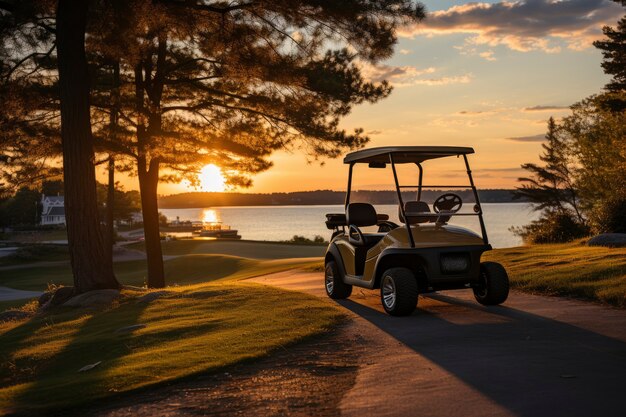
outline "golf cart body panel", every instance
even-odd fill
[[[480,258],[483,252],[491,249],[490,245],[484,245],[482,238],[473,232],[466,229],[448,225],[442,226],[431,225],[412,228],[413,236],[417,246],[412,249],[405,228],[398,227],[386,234],[379,242],[362,254],[358,253],[359,249],[351,244],[346,236],[339,235],[335,237],[327,249],[326,256],[338,260],[338,266],[346,281],[353,285],[368,288],[378,288],[380,276],[388,265],[401,258],[403,264],[409,263],[421,269],[427,275],[429,284],[425,289],[433,290],[438,288],[438,284],[443,284],[440,289],[448,288],[450,283],[457,282],[463,287],[478,279]],[[460,272],[442,271],[440,254],[446,257],[460,256],[469,265]],[[363,262],[363,267],[359,268],[359,262]]]
[[[469,165],[467,155],[475,152],[469,147],[425,146],[397,146],[366,149],[348,154],[343,162],[349,164],[348,181],[344,213],[327,214],[326,226],[333,232],[325,257],[325,282],[328,295],[334,298],[345,298],[350,295],[352,286],[372,289],[381,287],[381,300],[387,312],[394,315],[406,315],[415,309],[418,293],[448,289],[473,288],[478,301],[486,305],[502,303],[508,294],[508,278],[502,266],[481,264],[482,253],[491,249],[484,224],[482,209]],[[350,202],[354,165],[367,163],[370,168],[384,168],[391,165],[398,201],[398,216],[402,225],[391,222],[388,215],[377,213],[371,204]],[[469,182],[465,185],[424,185],[422,162],[445,157],[463,158]],[[428,188],[471,189],[474,198],[473,212],[458,213],[463,205],[462,199],[457,193],[447,192],[437,197],[432,206],[421,200],[422,189]],[[396,164],[414,164],[418,169],[418,185],[400,185],[396,169]],[[447,224],[454,216],[474,216],[479,219],[481,235],[468,229]],[[409,188],[417,189],[417,200],[404,202],[402,190]],[[364,232],[360,229],[378,225],[378,233]]]

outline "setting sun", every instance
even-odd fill
[[[199,174],[200,186],[201,190],[205,192],[221,192],[225,190],[225,185],[226,181],[219,167],[213,164],[208,164],[202,168]]]

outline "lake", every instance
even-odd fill
[[[329,240],[331,232],[324,225],[325,213],[341,213],[345,210],[342,205],[329,205],[327,206],[268,206],[224,207],[173,209],[163,209],[159,210],[171,221],[176,219],[193,221],[220,222],[238,230],[243,239],[252,240],[281,241],[290,239],[295,235],[311,238],[318,234]],[[522,244],[522,240],[508,230],[512,226],[522,226],[537,218],[538,214],[532,211],[531,206],[526,203],[483,203],[482,207],[490,243],[496,248],[514,247]],[[467,227],[480,233],[480,229],[477,217],[457,217],[452,219],[451,224]],[[390,220],[398,222],[397,205],[377,205],[376,209],[378,213],[390,214]]]

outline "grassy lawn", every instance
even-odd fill
[[[222,279],[242,279],[295,268],[306,267],[319,262],[317,258],[302,258],[259,260],[225,255],[203,254],[182,256],[164,261],[167,285],[186,285]],[[72,285],[72,277],[69,265],[60,265],[53,268],[46,266],[37,266],[7,271],[0,274],[0,285],[22,290],[42,291],[47,288],[48,283],[67,285]],[[147,272],[145,261],[138,261],[119,262],[114,264],[116,275],[119,281],[123,284],[137,286],[144,286]]]
[[[37,262],[64,261],[69,261],[69,253],[67,245],[40,244],[34,244],[21,247],[11,255],[5,256],[0,258],[0,266],[19,265]]]
[[[123,300],[105,311],[61,310],[54,314],[25,321],[0,324],[0,413],[13,411],[28,412],[59,407],[77,406],[85,402],[203,372],[212,371],[237,362],[262,356],[282,346],[325,331],[341,318],[339,310],[327,301],[303,294],[229,280],[227,284],[218,282],[171,288],[168,295],[148,304],[136,303],[133,292],[125,291]],[[116,329],[133,324],[144,324],[148,326],[131,334],[115,333]],[[87,372],[77,372],[81,367],[101,361],[100,365]]]
[[[484,259],[500,262],[507,268],[513,288],[528,292],[551,295],[568,296],[606,303],[615,306],[626,308],[626,248],[589,247],[580,242],[549,245],[538,245],[496,250],[486,253]]]
[[[20,300],[0,301],[0,312],[2,312],[8,309],[20,308],[30,301],[31,300],[27,300],[21,299]]]
[[[310,244],[297,244],[282,242],[264,242],[240,240],[180,240],[162,241],[162,247],[164,255],[175,255],[173,256],[192,254],[225,254],[249,258],[262,259],[297,258],[304,257],[323,257],[326,249],[326,245]],[[143,241],[126,246],[131,249],[145,250]]]
[[[0,234],[0,238],[4,240],[18,242],[27,244],[38,243],[45,241],[67,240],[67,232],[64,230],[36,230],[38,231],[8,232]]]
[[[105,311],[73,310],[60,309],[53,314],[18,322],[0,323],[0,414],[8,411],[33,412],[56,408],[74,407],[89,401],[203,372],[209,372],[237,362],[262,356],[282,346],[325,331],[343,316],[334,305],[319,298],[239,281],[246,278],[294,268],[305,268],[319,263],[319,258],[256,259],[221,254],[203,253],[199,245],[194,252],[164,261],[169,294],[147,305],[135,302],[136,292],[125,290],[123,299]],[[69,265],[27,267],[0,272],[0,285],[25,290],[44,290],[49,283],[71,285],[72,280]],[[116,275],[123,284],[141,286],[145,283],[146,269],[145,261],[115,262]],[[133,324],[145,324],[148,326],[131,334],[117,334],[114,330]],[[0,302],[0,310],[23,306],[26,300]],[[183,242],[173,242],[169,249],[180,254],[191,248]],[[81,367],[101,361],[100,365],[87,372],[77,372]]]

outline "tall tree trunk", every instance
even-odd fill
[[[163,261],[160,238],[157,193],[159,170],[159,165],[157,161],[152,160],[148,168],[145,158],[141,157],[138,160],[138,174],[141,198],[145,244],[148,268],[148,287],[153,288],[163,288],[165,284]]]
[[[63,155],[65,205],[69,250],[76,293],[105,288],[119,288],[119,284],[114,275],[112,261],[107,255],[100,226],[97,203],[93,142],[90,121],[89,85],[87,63],[85,55],[85,34],[88,2],[59,0],[56,19],[58,63],[61,109],[61,130]]]
[[[108,183],[106,207],[106,244],[111,260],[113,259],[113,246],[115,242],[114,216],[115,198],[115,160],[113,155],[110,155],[108,161]]]
[[[115,242],[114,214],[115,200],[115,157],[110,153],[108,163],[108,184],[106,210],[106,244],[110,254],[111,259],[113,259],[113,246]],[[120,103],[119,97],[120,71],[119,60],[113,64],[112,79],[112,86],[110,94],[110,110],[109,133],[109,139],[113,144],[116,140],[118,126],[119,108]]]

